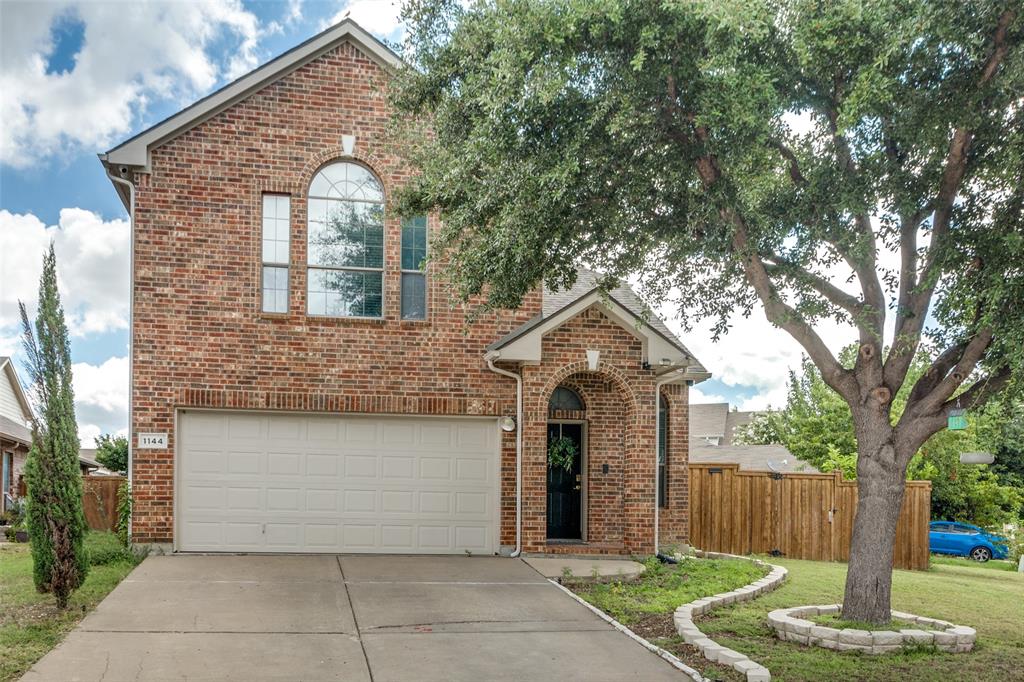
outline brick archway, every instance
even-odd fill
[[[555,389],[566,382],[570,377],[580,374],[609,377],[625,398],[629,417],[634,419],[637,413],[638,405],[636,394],[623,373],[616,366],[603,362],[599,362],[597,370],[590,370],[585,360],[563,366],[548,378],[541,392],[541,397],[545,406]]]

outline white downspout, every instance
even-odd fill
[[[660,508],[658,499],[659,493],[658,458],[661,445],[660,411],[661,387],[670,382],[678,379],[685,370],[673,370],[655,382],[655,415],[656,433],[654,459],[655,463],[654,488],[654,544],[655,554],[659,554],[660,516]]]
[[[129,193],[129,251],[130,271],[129,294],[129,382],[128,429],[128,479],[129,487],[133,489],[133,427],[132,416],[133,412],[134,382],[134,339],[133,335],[134,321],[133,313],[134,305],[134,241],[135,215],[135,187],[133,183],[125,179],[113,175],[105,164],[106,173],[112,182],[125,186]],[[129,517],[128,537],[130,542],[133,520]]]
[[[516,383],[516,510],[515,532],[516,542],[514,551],[510,554],[511,558],[518,557],[522,552],[521,529],[522,505],[521,491],[522,487],[522,440],[523,418],[523,392],[522,375],[499,368],[494,365],[494,360],[500,357],[500,353],[492,352],[484,356],[488,367],[493,372],[514,379]]]

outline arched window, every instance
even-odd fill
[[[337,162],[324,167],[315,176],[310,186],[308,200],[307,306],[309,314],[342,317],[382,317],[383,297],[384,217],[384,197],[383,186],[376,176],[365,167],[351,162]]]
[[[659,400],[658,419],[658,449],[657,454],[658,476],[658,506],[667,508],[667,457],[668,435],[668,402],[665,396],[661,395]]]
[[[559,386],[554,390],[549,401],[549,411],[581,411],[585,409],[583,402],[579,395],[571,389],[563,386]]]

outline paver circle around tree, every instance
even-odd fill
[[[906,648],[916,648],[932,646],[941,651],[955,653],[969,652],[973,647],[976,639],[976,629],[939,620],[896,611],[891,612],[892,618],[916,624],[920,628],[910,629],[869,631],[856,629],[839,629],[818,624],[805,618],[810,616],[839,614],[842,607],[839,603],[830,605],[802,606],[773,610],[768,615],[769,624],[781,640],[842,651],[861,651],[868,654],[882,654],[900,651]]]

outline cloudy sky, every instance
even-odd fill
[[[128,217],[95,156],[303,41],[348,13],[365,28],[386,41],[400,39],[396,0],[293,0],[248,2],[236,0],[137,2],[1,1],[0,6],[0,355],[20,356],[17,300],[34,304],[43,251],[52,240],[57,252],[61,290],[71,330],[77,412],[83,444],[91,446],[93,437],[104,432],[126,432],[128,396]],[[737,317],[729,335],[713,343],[706,324],[680,336],[716,377],[695,389],[694,402],[728,401],[744,410],[783,404],[787,370],[799,363],[800,349],[786,334],[770,327],[759,310],[750,318]],[[836,349],[854,338],[849,330],[829,328],[822,335]],[[662,310],[670,326],[678,329],[672,310]]]

